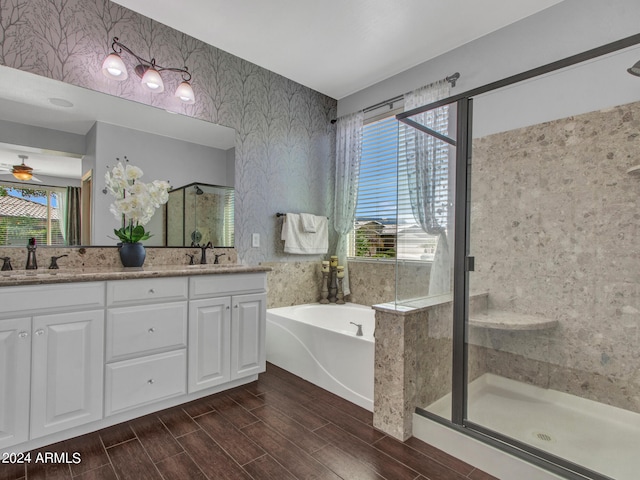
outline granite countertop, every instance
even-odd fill
[[[46,269],[32,270],[16,270],[0,272],[0,287],[9,286],[98,281],[185,276],[219,274],[247,273],[264,272],[271,271],[270,267],[261,266],[209,264],[203,265],[165,265],[147,266],[139,268],[111,267],[97,267],[91,268],[50,270]]]

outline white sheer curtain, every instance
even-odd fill
[[[363,119],[364,115],[362,111],[356,113],[337,118],[336,147],[335,197],[334,202],[333,225],[338,235],[337,254],[339,264],[345,266],[345,274],[343,282],[343,290],[345,295],[350,294],[347,259],[348,235],[353,226],[357,198],[362,144]]]
[[[429,295],[445,294],[451,292],[451,258],[446,231],[448,201],[443,204],[437,193],[437,189],[441,188],[443,163],[442,155],[438,155],[438,149],[446,148],[441,140],[405,125],[406,157],[409,188],[413,215],[427,234],[439,236],[429,281]],[[435,102],[440,99],[450,96],[450,85],[446,80],[442,80],[405,94],[404,111]],[[410,117],[417,122],[440,133],[446,133],[438,126],[448,122],[448,107],[442,107]]]

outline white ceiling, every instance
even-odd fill
[[[188,0],[157,2],[142,0],[116,0],[121,5],[334,98],[339,99],[557,3],[562,0],[319,0]],[[180,115],[172,115],[155,108],[0,66],[0,119],[81,134],[85,134],[96,120],[136,129],[143,124],[149,132],[172,137],[178,132],[190,135],[182,140],[220,148],[229,148],[234,145],[233,130],[221,127],[215,132],[211,124]],[[29,154],[28,164],[35,168],[35,174],[76,178],[80,176],[80,159],[32,149],[0,145],[0,164],[11,165],[19,163],[18,154]],[[57,98],[73,102],[73,107],[53,105],[50,100]]]
[[[342,98],[446,52],[560,2],[561,0],[275,0],[188,0],[157,2],[145,0],[114,0],[119,4],[242,58],[336,99]]]

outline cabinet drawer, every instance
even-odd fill
[[[58,309],[73,310],[81,309],[86,310],[98,309],[104,307],[104,282],[80,282],[73,284],[55,284],[27,286],[0,287],[0,310],[2,315],[19,312],[22,316],[26,312],[32,312],[45,311],[49,313]]]
[[[195,299],[237,293],[261,291],[266,291],[266,273],[261,272],[257,273],[229,274],[221,274],[191,277],[189,286],[190,292],[190,298]]]
[[[106,392],[105,399],[105,412],[106,416],[178,395],[186,394],[186,349],[108,364],[105,368]]]
[[[112,308],[107,311],[106,358],[107,362],[124,359],[135,355],[155,353],[160,351],[186,347],[187,335],[187,302],[182,302],[157,305],[149,305],[134,307]]]
[[[187,278],[183,277],[171,277],[167,278],[142,279],[111,281],[107,283],[107,306],[124,306],[138,304],[174,301],[187,300],[188,296],[188,285]]]

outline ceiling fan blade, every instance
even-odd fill
[[[31,180],[35,182],[42,183],[42,180],[41,180],[34,176],[32,176]]]
[[[0,171],[7,171],[11,172],[13,167],[12,165],[4,164],[0,164]]]

